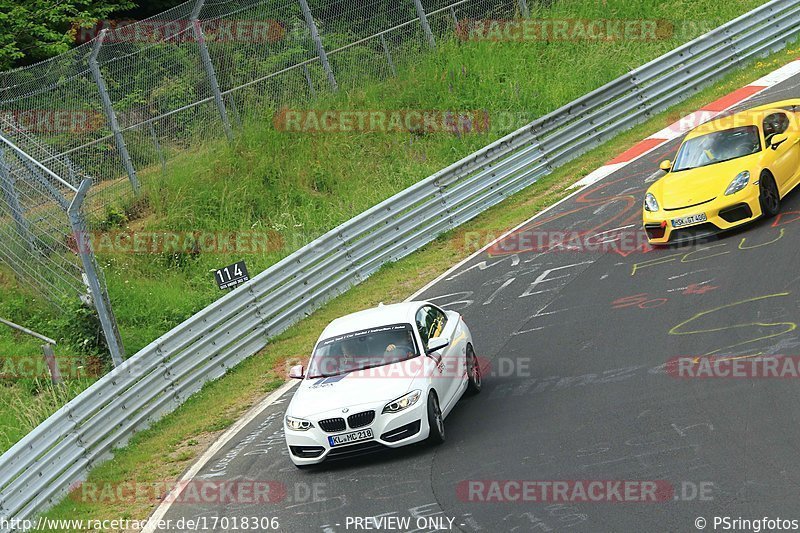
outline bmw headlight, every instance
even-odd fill
[[[729,185],[726,190],[724,194],[727,195],[731,195],[741,190],[748,184],[750,176],[750,171],[743,171],[737,175]]]
[[[644,209],[651,212],[655,212],[659,210],[659,206],[657,200],[653,194],[648,192],[645,196],[644,203]]]
[[[387,404],[383,409],[383,413],[395,413],[404,410],[413,405],[418,401],[421,396],[421,390],[414,390],[395,400]]]
[[[305,431],[313,427],[313,425],[310,421],[303,419],[292,417],[287,415],[285,419],[287,425],[289,429],[297,431]]]

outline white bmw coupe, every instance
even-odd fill
[[[405,302],[400,304],[383,305],[338,318],[326,327],[317,343],[307,369],[297,365],[290,370],[290,377],[302,380],[287,409],[284,421],[285,437],[292,463],[301,468],[331,459],[403,446],[428,439],[431,443],[442,443],[445,438],[444,420],[467,389],[474,394],[481,390],[481,369],[474,351],[471,335],[459,312],[443,310],[429,302]]]

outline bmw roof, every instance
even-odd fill
[[[416,301],[384,305],[380,304],[376,307],[349,314],[333,320],[325,329],[319,339],[324,339],[350,332],[368,328],[392,324],[407,323],[413,323],[416,311],[428,302]]]

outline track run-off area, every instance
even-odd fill
[[[800,193],[786,196],[779,216],[688,246],[653,249],[643,246],[558,247],[545,251],[520,245],[519,232],[553,235],[564,233],[626,235],[626,243],[641,243],[641,201],[648,184],[661,175],[657,163],[674,155],[680,136],[658,147],[582,189],[444,275],[414,297],[462,312],[473,334],[477,353],[488,363],[482,394],[463,398],[446,420],[447,440],[442,446],[419,445],[300,471],[288,460],[281,423],[292,389],[240,423],[187,474],[193,480],[261,480],[279,488],[268,501],[180,501],[160,506],[155,516],[173,521],[205,519],[218,531],[235,529],[217,518],[274,517],[279,531],[339,533],[345,531],[696,531],[698,517],[710,524],[714,517],[800,519],[798,492],[800,485],[800,381],[793,379],[690,379],[668,372],[670,359],[685,356],[800,355]],[[653,481],[660,489],[658,501],[509,501],[509,492],[490,501],[465,489],[470,480],[508,488],[507,480],[560,481]],[[739,108],[800,96],[800,74],[738,103]]]

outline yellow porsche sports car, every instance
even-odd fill
[[[800,182],[800,99],[791,99],[757,107],[708,122],[691,131],[680,146],[674,161],[663,161],[659,167],[667,173],[649,187],[644,199],[643,222],[649,243],[664,244],[690,240],[747,223],[761,216],[771,217],[778,213],[781,199]]]

